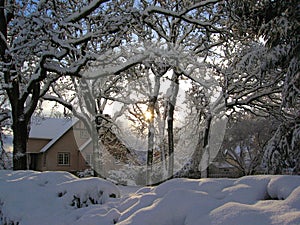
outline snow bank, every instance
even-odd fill
[[[300,224],[300,176],[250,176],[237,179],[202,179],[198,180],[180,179],[175,179],[164,183],[147,193],[138,193],[125,201],[133,203],[131,206],[127,205],[127,209],[121,214],[118,225],[155,225],[199,225],[203,224],[207,225],[211,224],[230,225],[238,224],[249,225],[258,224],[262,225],[277,224]]]
[[[52,224],[71,224],[79,218],[85,211],[77,209],[97,204],[104,204],[112,197],[119,197],[120,193],[117,187],[111,183],[102,179],[94,178],[80,179],[67,172],[43,172],[43,173],[31,171],[6,171],[2,170],[0,173],[0,222],[8,224],[12,222],[24,225],[43,224],[43,225]]]
[[[251,176],[238,179],[201,179],[197,180],[185,179],[174,179],[166,182],[156,187],[145,187],[130,195],[128,186],[121,192],[127,195],[121,198],[110,198],[119,197],[120,193],[117,187],[109,182],[97,178],[79,179],[68,173],[62,172],[47,172],[41,173],[29,171],[24,172],[0,171],[0,214],[2,218],[2,223],[12,221],[17,222],[21,225],[47,224],[56,225],[64,224],[85,225],[107,225],[111,224],[126,225],[208,225],[212,224],[216,225],[255,224],[265,225],[274,224],[295,225],[300,224],[300,176]]]

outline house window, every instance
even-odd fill
[[[58,155],[58,165],[70,165],[70,153],[63,152],[59,152]]]
[[[89,134],[88,134],[87,130],[80,130],[80,138],[85,139],[89,138]]]
[[[79,121],[75,126],[75,128],[80,129],[81,125],[81,123]]]

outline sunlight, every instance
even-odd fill
[[[147,121],[151,121],[153,117],[152,113],[150,111],[146,111],[144,114],[145,120]]]

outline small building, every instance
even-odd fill
[[[211,163],[208,168],[208,173],[209,173],[208,177],[213,178],[237,178],[242,176],[242,173],[236,168],[226,162],[215,162],[215,161]]]
[[[29,135],[29,139],[27,145],[27,151],[28,169],[42,171],[61,171],[76,172],[90,169],[93,164],[93,142],[89,134],[80,120],[76,119],[48,118],[33,118]],[[111,126],[104,126],[98,131],[100,140],[98,143],[99,148],[100,164],[101,171],[97,171],[102,176],[107,177],[110,170],[116,170],[125,164],[129,164],[139,165],[137,157],[133,151],[128,148],[120,139],[113,130]]]
[[[33,118],[29,135],[29,139],[27,145],[27,151],[28,169],[42,171],[67,171],[71,172],[80,171],[90,168],[89,160],[92,153],[92,147],[90,138],[80,121],[75,119],[47,118]]]
[[[227,162],[223,156],[221,151],[219,151],[216,157],[213,159],[208,168],[208,177],[213,178],[237,178],[242,176],[243,174],[235,167]]]

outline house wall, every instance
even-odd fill
[[[27,153],[39,153],[42,148],[51,140],[47,139],[31,138],[30,137],[27,143]]]
[[[32,138],[28,139],[28,153],[29,161],[34,158],[37,159],[37,162],[34,169],[41,171],[67,171],[71,172],[80,171],[87,169],[92,166],[86,163],[85,157],[93,154],[93,145],[92,140],[87,146],[86,144],[90,137],[82,122],[79,121],[71,128],[59,139],[45,152],[39,152],[51,140]],[[121,168],[124,163],[121,159],[117,159],[116,154],[120,149],[119,145],[115,146],[110,143],[106,146],[102,145],[101,155],[103,162],[100,173],[102,176],[107,177],[110,170],[117,170]],[[58,165],[58,153],[70,153],[70,161],[69,165]],[[123,152],[127,152],[125,148],[122,148]],[[111,151],[114,146],[116,151]],[[135,160],[131,160],[133,164]]]
[[[212,164],[208,167],[209,178],[237,178],[242,176],[242,175],[239,170],[231,166],[225,167],[218,167]]]
[[[78,147],[77,142],[74,136],[73,128],[72,128],[64,134],[59,140],[50,147],[46,153],[44,153],[44,157],[46,157],[46,161],[43,163],[41,171],[50,170],[54,171],[57,170],[67,171],[71,172],[83,170],[90,168],[86,163]],[[70,153],[70,164],[68,165],[58,165],[58,153],[60,153],[61,152],[66,153]],[[45,160],[40,160],[43,161]]]
[[[43,170],[43,164],[44,154],[41,154],[41,153],[37,155],[37,161],[36,170],[41,171]]]
[[[43,154],[40,153],[40,151],[45,145],[49,143],[50,140],[48,139],[33,138],[29,138],[28,142],[27,143],[27,154],[28,152],[27,158],[27,162],[30,170],[31,169],[38,170],[38,171],[42,171],[42,164]],[[36,160],[35,168],[31,168],[31,164],[32,160]]]

